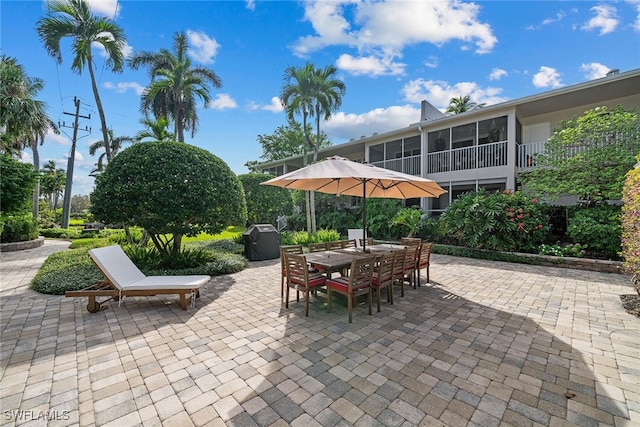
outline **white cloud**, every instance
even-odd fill
[[[581,64],[580,70],[585,73],[585,77],[590,80],[605,77],[610,70],[610,68],[602,64],[598,63],[590,63],[588,64]]]
[[[472,101],[481,104],[492,105],[506,101],[507,99],[501,96],[502,89],[494,87],[481,88],[476,82],[461,82],[451,85],[447,82],[443,81],[416,79],[406,84],[402,90],[406,101],[417,103],[426,100],[441,111],[445,111],[449,104],[451,98],[462,96],[470,96]]]
[[[507,71],[499,68],[494,68],[491,72],[489,76],[489,80],[493,81],[494,80],[499,80],[504,77],[508,76],[508,75]]]
[[[556,69],[549,67],[545,66],[541,66],[539,72],[534,75],[532,81],[535,87],[540,88],[545,88],[549,87],[556,88],[563,86],[560,77],[560,73]]]
[[[131,89],[139,96],[142,94],[145,88],[137,82],[118,82],[120,83],[105,82],[103,85],[104,88],[115,91],[117,93],[124,93]]]
[[[555,22],[559,22],[560,21],[565,17],[565,13],[563,12],[558,12],[555,17],[551,18],[547,18],[543,20],[542,25],[549,25]]]
[[[372,2],[356,0],[325,1],[317,0],[305,2],[305,19],[309,21],[314,28],[315,34],[299,38],[292,47],[295,54],[302,57],[328,46],[347,46],[357,50],[357,54],[343,54],[339,60],[345,70],[361,74],[396,74],[404,72],[404,64],[396,63],[396,58],[401,58],[403,49],[407,46],[424,43],[429,43],[439,46],[451,41],[459,41],[463,50],[475,49],[476,53],[486,53],[491,51],[497,42],[489,24],[483,23],[478,19],[480,8],[477,4],[462,2],[455,0],[432,2],[403,2],[388,0]]]
[[[133,52],[133,47],[126,43],[126,40],[122,46],[123,55],[125,59],[129,58]],[[99,55],[106,58],[107,56],[106,50],[102,44],[96,42],[92,43],[92,47],[98,50]],[[106,36],[112,40],[113,38],[111,34],[106,33],[102,33],[102,36]]]
[[[362,56],[356,58],[348,54],[342,54],[335,63],[337,68],[354,75],[368,75],[372,76],[389,75],[400,75],[404,74],[406,64],[394,62],[392,57],[385,58],[373,56]]]
[[[210,101],[207,107],[219,110],[232,109],[237,108],[237,104],[235,100],[232,99],[229,95],[225,94],[218,94],[216,99]]]
[[[119,14],[122,8],[121,7],[118,0],[87,0],[91,10],[93,13],[107,17],[111,19],[115,19]]]
[[[54,133],[51,129],[48,129],[48,130],[45,136],[45,141],[48,142],[52,142],[56,144],[57,145],[66,146],[70,146],[71,144],[71,138],[68,137],[61,133],[59,134]]]
[[[640,32],[640,0],[627,0],[627,2],[631,4],[635,7],[637,15],[635,20],[632,26],[634,30]]]
[[[591,19],[581,28],[588,31],[600,29],[600,35],[607,34],[613,32],[617,26],[619,22],[616,9],[614,6],[607,4],[602,4],[591,8],[590,10],[594,12],[596,16]]]
[[[213,63],[218,50],[221,46],[217,43],[215,39],[211,39],[206,33],[187,30],[186,34],[190,45],[190,48],[188,52],[189,56],[199,63],[208,64]]]
[[[245,4],[246,9],[253,11],[255,10],[255,1],[253,0],[246,0],[246,6]]]
[[[250,102],[247,108],[251,111],[260,110],[268,111],[275,113],[279,113],[283,111],[283,109],[280,98],[276,96],[271,98],[271,104],[262,105],[255,102]]]
[[[381,133],[405,127],[420,120],[420,109],[409,105],[402,106],[393,106],[386,108],[380,108],[361,114],[348,114],[341,112],[334,114],[330,120],[324,125],[323,129],[330,138],[345,140],[362,136],[370,136],[373,132]]]
[[[430,56],[423,64],[429,68],[437,68],[439,64],[439,62],[438,58],[434,56]]]

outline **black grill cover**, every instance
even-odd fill
[[[245,249],[245,255],[249,261],[256,261],[280,258],[279,250],[281,239],[281,235],[273,225],[269,224],[256,224],[249,227],[243,234]]]

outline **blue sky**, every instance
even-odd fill
[[[171,49],[175,32],[185,31],[189,38],[193,62],[213,69],[222,79],[223,87],[212,91],[213,102],[199,110],[200,127],[194,138],[186,137],[186,142],[203,148],[223,159],[236,174],[246,173],[245,162],[261,157],[258,134],[272,134],[277,127],[287,123],[278,98],[285,68],[303,65],[308,60],[318,67],[334,64],[347,89],[341,110],[321,126],[335,144],[365,135],[402,128],[419,120],[420,101],[425,99],[443,111],[453,96],[470,95],[474,101],[490,105],[601,77],[614,67],[623,71],[640,68],[640,1],[423,1],[156,1],[90,0],[94,14],[111,17],[124,29],[128,51]],[[88,176],[98,158],[88,154],[88,145],[103,138],[87,70],[80,75],[71,72],[72,55],[69,41],[62,44],[63,64],[57,65],[46,53],[35,31],[36,21],[47,13],[47,2],[2,0],[0,7],[1,53],[17,58],[30,76],[44,79],[46,85],[39,98],[47,103],[50,118],[71,125],[74,96],[82,101],[81,115],[92,115],[90,120],[81,120],[81,128],[91,127],[92,133],[79,132],[72,194],[90,194],[94,180]],[[145,69],[114,74],[105,68],[105,60],[99,48],[95,48],[100,92],[109,126],[116,135],[135,135],[140,129],[139,95],[150,82]],[[40,150],[41,164],[53,159],[59,167],[66,168],[71,142],[71,128],[60,135],[49,134]],[[31,151],[25,151],[24,160],[31,162]]]

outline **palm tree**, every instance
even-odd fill
[[[157,120],[152,120],[148,118],[144,118],[139,122],[146,127],[144,130],[140,131],[133,137],[136,142],[143,142],[142,140],[149,138],[154,141],[165,142],[175,141],[174,135],[167,130],[168,124],[168,120],[165,118],[160,118]]]
[[[143,93],[141,101],[141,111],[146,115],[149,111],[158,119],[162,118],[174,120],[174,137],[180,142],[184,142],[184,130],[190,130],[192,139],[197,129],[199,120],[197,113],[196,100],[200,99],[204,104],[206,108],[211,100],[209,89],[209,85],[219,89],[222,85],[221,79],[214,71],[205,67],[193,67],[187,52],[189,47],[186,34],[183,32],[175,34],[174,43],[174,53],[164,48],[157,53],[142,51],[134,54],[129,60],[129,65],[134,69],[138,69],[141,65],[148,66],[151,82]]]
[[[287,114],[288,120],[293,123],[295,113],[302,114],[305,141],[308,147],[313,150],[313,163],[318,161],[318,153],[322,139],[320,128],[320,120],[328,120],[333,112],[339,108],[346,90],[344,83],[334,77],[337,70],[334,66],[328,66],[323,69],[316,69],[313,64],[308,63],[302,68],[290,67],[286,69],[284,78],[285,84],[280,97]],[[308,207],[308,228],[312,232],[316,232],[315,209],[314,193],[310,191]],[[312,140],[307,129],[307,119],[310,115],[316,118],[316,137],[314,142]]]
[[[112,129],[108,131],[110,144],[109,145],[112,158],[120,151],[124,143],[133,143],[137,141],[134,138],[127,136],[114,137]],[[91,171],[90,176],[95,176],[99,174],[104,170],[105,164],[105,157],[106,149],[105,152],[100,155],[96,164],[96,169]],[[105,147],[105,141],[99,140],[90,145],[89,150],[90,155],[94,156],[99,149]]]
[[[65,170],[61,168],[56,168],[55,161],[49,159],[48,163],[44,164],[42,170],[42,175],[41,179],[42,183],[42,189],[43,193],[48,195],[51,210],[55,212],[59,198],[63,191],[65,186],[66,176]]]
[[[55,59],[58,64],[62,64],[62,57],[60,47],[61,39],[68,37],[73,39],[72,46],[74,57],[71,69],[81,75],[86,64],[91,78],[92,88],[102,127],[103,141],[109,140],[108,128],[95,77],[92,44],[97,43],[104,47],[107,57],[106,65],[112,72],[121,72],[124,64],[124,57],[123,50],[125,43],[124,31],[114,22],[107,17],[97,17],[91,14],[90,8],[85,0],[72,0],[62,1],[54,0],[48,3],[49,15],[39,20],[36,27],[39,36],[47,52]],[[107,161],[111,160],[112,156],[109,144],[104,145]]]
[[[304,139],[305,143],[303,148],[304,158],[304,166],[307,162],[307,147],[316,152],[314,143],[311,140],[307,123],[308,116],[313,113],[314,109],[315,96],[314,81],[315,69],[312,63],[306,63],[304,67],[298,68],[291,66],[285,70],[284,79],[285,84],[280,95],[281,102],[286,112],[288,121],[293,123],[295,114],[302,114],[302,126],[304,133]],[[306,192],[305,200],[307,221],[307,232],[313,232],[313,226],[315,214],[315,208],[311,202],[312,197],[310,192]]]
[[[464,112],[481,108],[485,106],[485,102],[480,104],[472,101],[469,95],[454,97],[450,99],[449,105],[446,112],[448,115],[452,115],[459,114]]]
[[[23,67],[13,58],[1,54],[0,59],[0,127],[2,131],[0,140],[1,144],[0,151],[9,153],[17,156],[25,147],[32,148],[34,170],[39,171],[39,156],[38,145],[44,144],[44,138],[49,128],[59,134],[57,126],[46,114],[46,105],[41,101],[35,99],[39,91],[44,88],[44,81],[38,78],[32,78],[27,75]],[[39,180],[34,190],[33,201],[33,217],[37,219],[39,212]]]

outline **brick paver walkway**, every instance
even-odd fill
[[[328,314],[324,306],[324,294],[314,299],[308,319],[304,317],[304,304],[293,301],[286,310],[280,299],[279,260],[253,262],[241,273],[214,278],[202,291],[196,307],[183,312],[173,297],[129,298],[94,315],[85,311],[86,300],[43,295],[30,291],[27,285],[49,252],[66,248],[49,240],[42,248],[1,255],[1,425],[38,425],[65,426],[188,426],[192,425],[279,426],[413,426],[566,426],[640,426],[640,320],[622,310],[619,295],[633,292],[627,276],[432,255],[431,284],[396,297],[393,307],[383,303],[382,312],[368,316],[364,306],[355,307],[353,324],[347,323],[346,306],[336,303]]]

